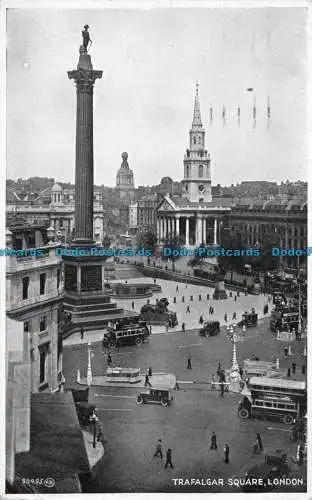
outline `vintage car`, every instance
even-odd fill
[[[173,399],[169,387],[156,386],[150,388],[147,390],[142,391],[138,393],[136,402],[139,406],[144,403],[160,403],[162,406],[167,407]]]
[[[258,318],[258,317],[257,313],[253,312],[250,313],[246,312],[243,315],[242,319],[238,324],[239,327],[244,327],[242,326],[248,327],[252,327],[257,326]]]
[[[207,336],[214,336],[219,334],[220,332],[220,323],[217,321],[207,321],[206,323],[205,321],[199,332],[199,335],[202,336],[206,337]]]

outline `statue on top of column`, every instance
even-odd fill
[[[83,42],[83,46],[86,51],[87,51],[89,43],[90,45],[92,44],[92,40],[90,39],[90,35],[88,31],[89,27],[90,26],[86,25],[84,27],[84,31],[82,31]]]

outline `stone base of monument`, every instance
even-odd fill
[[[213,299],[216,300],[223,300],[228,298],[227,295],[225,288],[224,280],[224,276],[222,275],[217,275],[215,281],[216,282],[215,289],[213,295]]]
[[[239,380],[230,380],[229,391],[232,392],[239,393],[241,392],[243,387],[241,381]]]

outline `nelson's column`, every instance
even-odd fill
[[[91,42],[88,30],[89,26],[85,25],[82,32],[83,42],[79,50],[79,60],[76,70],[68,71],[68,78],[75,80],[77,99],[76,124],[76,151],[75,174],[75,237],[71,244],[71,255],[64,256],[65,291],[64,298],[64,310],[72,315],[72,329],[82,326],[104,326],[107,321],[113,321],[123,317],[132,315],[130,311],[125,313],[122,309],[118,308],[116,303],[112,303],[110,297],[105,293],[104,276],[104,267],[105,257],[90,255],[91,249],[95,244],[93,237],[93,192],[94,176],[93,153],[93,90],[96,79],[102,78],[103,71],[94,70],[92,64],[88,49]]]

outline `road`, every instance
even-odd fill
[[[225,486],[221,489],[206,486],[186,487],[174,486],[172,478],[204,478],[241,476],[259,457],[253,458],[252,451],[256,433],[260,431],[264,444],[265,452],[283,447],[291,454],[295,454],[295,445],[290,442],[290,433],[282,424],[262,421],[241,421],[237,415],[238,395],[226,393],[223,399],[218,392],[211,392],[207,382],[216,370],[219,360],[225,369],[231,366],[232,345],[226,338],[226,329],[222,328],[220,336],[208,338],[199,337],[198,333],[173,333],[152,335],[150,342],[139,347],[131,346],[119,348],[112,351],[113,365],[145,369],[151,366],[154,372],[163,371],[174,373],[181,382],[181,391],[174,391],[174,402],[167,408],[153,404],[137,406],[135,399],[138,389],[128,388],[91,387],[89,400],[95,403],[102,428],[108,443],[104,457],[94,469],[94,478],[88,485],[87,492],[179,492],[238,491]],[[276,340],[270,331],[267,319],[256,328],[247,331],[244,341],[237,344],[238,359],[240,363],[255,352],[262,360],[271,360],[280,357],[281,367],[289,367],[295,358],[298,366],[306,361],[302,354],[303,347],[301,342],[293,343],[294,357],[286,360],[281,355],[285,344]],[[64,346],[64,374],[68,384],[75,379],[77,367],[81,372],[81,376],[86,376],[87,364],[87,345]],[[101,343],[95,341],[92,345],[92,375],[104,375],[107,365],[107,350],[102,349]],[[160,458],[152,459],[158,439],[162,439],[164,451],[170,446],[173,451],[174,470],[164,469]],[[209,451],[211,431],[216,431],[219,451]],[[223,448],[226,441],[231,447],[229,466],[223,462]],[[185,368],[188,355],[192,355],[192,371]]]

